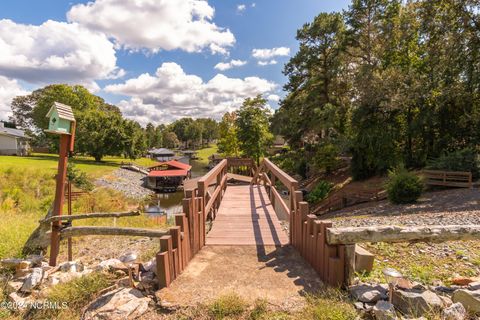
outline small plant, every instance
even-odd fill
[[[337,289],[325,289],[325,291],[318,295],[314,296],[310,296],[307,300],[308,304],[297,319],[335,320],[349,320],[357,318],[357,314],[351,302],[348,298],[346,294]]]
[[[250,319],[253,320],[257,320],[264,319],[266,315],[268,312],[268,308],[267,301],[263,299],[257,299],[254,303],[253,309],[250,314]]]
[[[94,186],[87,176],[86,173],[78,169],[73,162],[69,162],[68,164],[67,171],[67,177],[68,181],[72,182],[72,184],[81,189],[86,191],[90,191],[93,190]]]
[[[397,204],[401,204],[412,203],[416,201],[420,196],[423,190],[423,182],[418,176],[413,173],[409,172],[402,166],[389,172],[389,180],[387,184],[387,190],[388,198],[392,203]]]
[[[223,319],[227,317],[231,317],[240,315],[246,311],[248,304],[240,297],[236,294],[232,293],[220,297],[212,303],[209,307],[209,312],[213,318],[218,319]]]
[[[327,197],[332,188],[332,184],[330,182],[323,180],[321,180],[306,197],[306,200],[310,203],[314,204],[319,202]]]

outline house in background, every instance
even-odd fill
[[[148,153],[150,157],[151,158],[161,162],[166,162],[174,159],[175,157],[175,152],[171,150],[164,148],[160,148],[158,149],[153,149],[148,151]]]
[[[26,156],[29,151],[29,146],[28,139],[25,134],[23,130],[16,129],[10,128],[5,127],[3,122],[0,122],[0,155],[11,155]]]

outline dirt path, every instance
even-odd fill
[[[200,303],[206,303],[224,294],[235,293],[251,302],[257,299],[265,299],[272,305],[284,310],[297,310],[304,306],[305,294],[317,292],[322,289],[323,284],[315,272],[299,255],[291,246],[282,247],[244,246],[229,247],[221,246],[207,246],[202,249],[190,263],[185,271],[170,286],[157,292],[157,297],[175,306],[190,306]]]

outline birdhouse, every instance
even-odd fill
[[[52,107],[47,114],[46,117],[49,118],[49,123],[48,130],[44,131],[57,134],[72,134],[74,130],[76,121],[74,117],[72,109],[70,106],[56,102],[55,101]]]

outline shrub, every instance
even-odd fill
[[[478,154],[475,150],[470,148],[463,149],[445,154],[436,159],[430,161],[427,165],[427,169],[437,170],[458,171],[462,171],[471,172],[474,179],[480,178],[480,163],[479,159]]]
[[[78,169],[73,162],[69,162],[68,164],[67,171],[67,179],[72,182],[73,185],[81,189],[86,191],[90,191],[94,189],[94,185],[88,178],[86,173]]]
[[[310,203],[317,203],[322,200],[326,198],[332,188],[332,184],[330,182],[323,180],[321,180],[306,197],[306,200]]]
[[[337,147],[331,143],[326,143],[319,146],[315,154],[313,161],[316,168],[320,170],[324,170],[328,173],[332,172],[338,164],[338,158],[337,160],[338,151]]]
[[[413,173],[409,172],[403,167],[399,167],[389,172],[389,180],[387,184],[387,190],[388,198],[392,203],[399,204],[411,203],[416,201],[420,196],[423,190],[423,182],[418,176]]]
[[[246,302],[242,298],[237,295],[232,293],[233,294],[228,294],[220,297],[212,303],[209,307],[209,311],[212,317],[216,319],[222,319],[226,318],[240,315],[245,312],[248,306]]]

